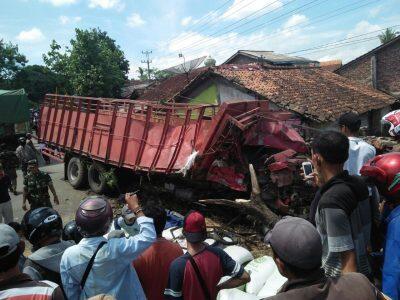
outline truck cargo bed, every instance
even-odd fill
[[[255,124],[262,113],[268,111],[268,103],[264,101],[248,101],[225,103],[218,107],[210,105],[164,104],[142,101],[130,101],[48,94],[40,110],[39,141],[57,149],[60,153],[71,152],[107,164],[130,169],[162,173],[172,173],[177,172],[185,166],[191,154],[197,150],[199,156],[209,156],[216,152],[222,140],[229,140],[232,126],[242,131]]]

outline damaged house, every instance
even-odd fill
[[[293,113],[294,118],[293,123],[316,129],[333,127],[337,118],[344,112],[354,111],[362,115],[362,125],[367,127],[370,133],[378,133],[380,129],[380,120],[383,115],[390,111],[390,106],[395,102],[395,98],[386,94],[318,67],[302,66],[278,66],[254,64],[240,65],[229,64],[216,67],[196,69],[187,74],[181,74],[165,80],[157,85],[150,87],[139,99],[146,100],[175,102],[199,104],[203,103],[219,105],[226,101],[255,100],[268,100],[270,109],[278,111],[287,111]]]

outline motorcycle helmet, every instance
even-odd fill
[[[400,152],[394,152],[376,156],[360,169],[361,176],[365,176],[372,180],[377,187],[380,193],[385,196],[389,200],[394,197],[398,197],[400,194]]]
[[[383,125],[385,130],[387,130],[390,135],[395,137],[400,135],[400,110],[395,110],[385,115],[381,120],[381,124]]]
[[[62,220],[58,212],[51,208],[47,207],[43,207],[28,211],[24,216],[21,223],[23,230],[24,235],[27,240],[34,246],[38,244],[40,240],[46,237],[57,236],[61,236],[62,230]]]
[[[112,209],[110,204],[107,200],[100,196],[89,196],[84,199],[77,210],[75,219],[78,230],[83,237],[87,237],[100,236],[106,233],[108,230],[112,221]]]
[[[18,140],[20,145],[25,145],[26,143],[26,138],[24,137],[20,137]]]
[[[82,236],[78,230],[75,220],[71,220],[73,221],[68,222],[64,227],[62,235],[62,239],[66,241],[70,241],[71,240],[78,244],[83,237]]]

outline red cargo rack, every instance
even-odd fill
[[[264,101],[248,101],[225,103],[219,107],[211,105],[193,105],[172,103],[164,104],[142,101],[128,101],[113,99],[82,97],[47,94],[40,111],[39,140],[56,149],[60,153],[71,152],[107,164],[131,169],[164,173],[177,172],[185,166],[188,158],[194,151],[198,151],[198,155],[210,156],[217,151],[220,144],[229,139],[232,125],[242,131],[256,124],[260,114],[268,112],[268,103]]]

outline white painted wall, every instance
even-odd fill
[[[216,83],[219,94],[220,103],[222,103],[228,101],[235,101],[252,100],[256,100],[255,96],[244,92],[224,82],[218,80]]]

